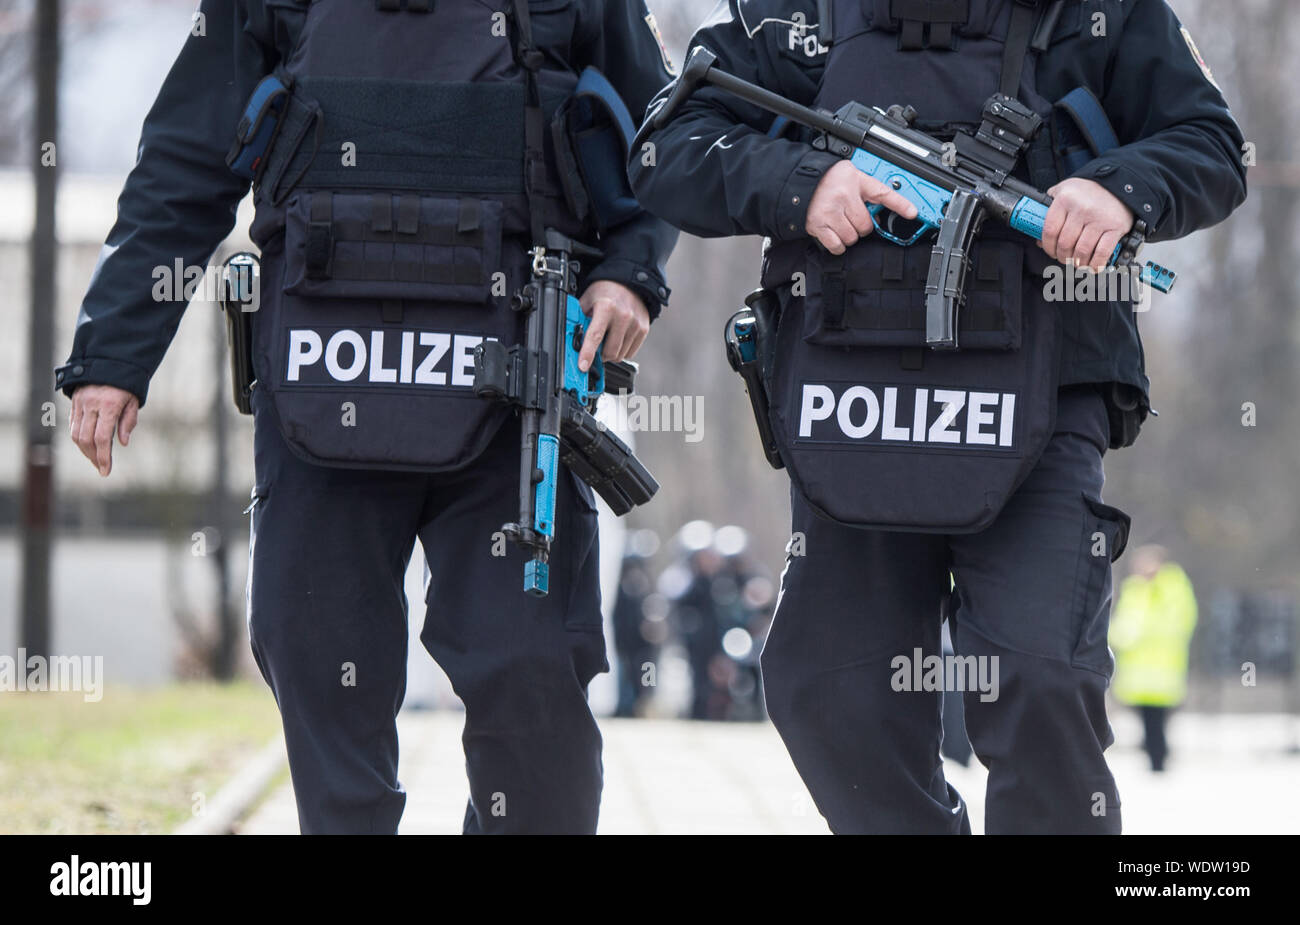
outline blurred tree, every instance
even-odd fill
[[[1257,165],[1249,169],[1250,198],[1231,220],[1179,246],[1178,266],[1191,267],[1187,286],[1143,317],[1155,405],[1163,414],[1150,422],[1135,448],[1115,456],[1111,479],[1132,507],[1139,537],[1173,544],[1198,583],[1257,587],[1284,586],[1300,592],[1300,500],[1295,491],[1300,422],[1295,403],[1297,346],[1300,338],[1295,287],[1297,205],[1300,198],[1300,160],[1296,151],[1297,100],[1290,89],[1298,70],[1293,50],[1300,10],[1289,0],[1245,0],[1228,8],[1205,0],[1173,3],[1193,32],[1244,131]]]

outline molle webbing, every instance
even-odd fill
[[[906,248],[887,245],[863,253],[881,258],[849,267],[842,266],[825,270],[822,274],[823,319],[826,328],[836,330],[924,331],[926,326],[923,293],[926,280],[924,267],[914,261],[905,262]],[[965,332],[1003,331],[1008,320],[997,299],[988,299],[969,304],[961,311],[959,329]],[[974,271],[968,280],[968,292],[999,293],[1006,282],[1017,284],[1018,280],[1004,281],[999,263],[991,254],[981,260],[983,248],[977,244]],[[855,292],[877,293],[867,304],[855,304],[850,295]],[[882,293],[889,290],[896,291],[894,300],[882,299]]]
[[[484,251],[487,243],[482,201],[472,199],[450,201],[421,199],[418,195],[370,194],[369,218],[362,218],[355,206],[343,215],[335,215],[333,193],[312,193],[304,256],[307,279],[320,280],[423,283],[474,286],[485,278]],[[446,249],[432,252],[425,247]],[[355,203],[355,193],[346,199]]]
[[[954,49],[954,27],[966,24],[969,18],[969,0],[890,0],[889,16],[900,23],[899,49],[903,50],[940,49]]]

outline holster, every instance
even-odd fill
[[[773,468],[781,470],[784,466],[771,422],[768,383],[772,372],[776,331],[780,310],[779,300],[774,292],[759,288],[746,297],[746,308],[732,315],[723,331],[728,362],[744,381],[765,457]]]
[[[258,290],[260,283],[259,263],[255,255],[243,252],[230,257],[223,266],[219,303],[225,316],[234,403],[239,413],[252,415],[251,395],[256,379],[253,369],[252,332],[252,317],[261,305]]]

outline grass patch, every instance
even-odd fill
[[[186,683],[151,689],[106,688],[100,702],[85,702],[82,693],[0,692],[0,833],[44,834],[167,833],[192,816],[197,793],[209,800],[237,769],[281,730],[273,696],[262,683],[241,682],[229,685]]]

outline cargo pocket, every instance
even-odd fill
[[[285,237],[285,293],[303,297],[405,300],[488,305],[494,273],[501,268],[503,205],[498,201],[469,198],[445,198],[393,193],[335,193],[319,191],[298,193],[289,199]]]
[[[568,577],[569,603],[565,610],[564,623],[567,629],[599,633],[603,632],[603,615],[600,607],[598,541],[598,510],[593,489],[565,467],[564,472],[572,496],[569,528],[572,532],[572,539],[557,550],[558,554],[567,557],[569,561],[564,564]],[[591,574],[595,593],[582,583]],[[560,502],[566,501],[565,494],[561,492]],[[552,568],[558,567],[553,556]]]
[[[1084,510],[1079,572],[1076,582],[1075,610],[1075,642],[1071,663],[1074,667],[1092,670],[1109,678],[1113,671],[1114,663],[1107,641],[1111,604],[1111,565],[1121,555],[1127,543],[1131,522],[1129,516],[1121,510],[1093,499],[1083,492]]]
[[[932,248],[926,243],[904,248],[874,236],[865,239],[837,258],[811,243],[807,252],[805,341],[818,346],[846,346],[924,347],[925,343],[925,290]],[[1013,241],[987,239],[977,243],[966,286],[967,298],[958,315],[959,345],[964,349],[1014,350],[1020,348],[1024,260],[1024,247]]]

